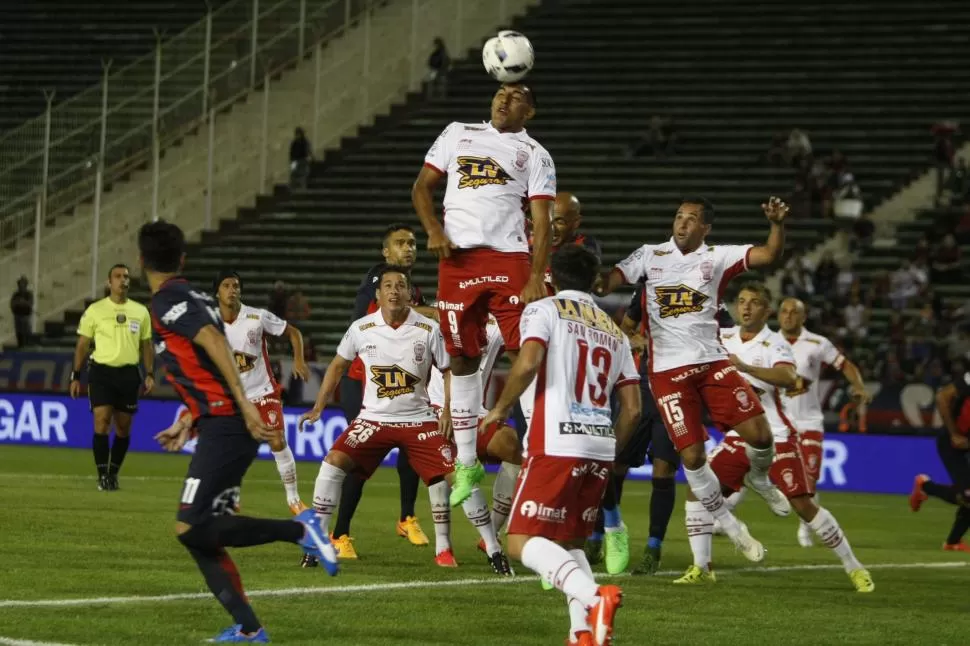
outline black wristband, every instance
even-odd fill
[[[71,382],[75,381],[79,381],[80,379],[79,371],[75,370],[72,370],[70,374],[70,380]]]

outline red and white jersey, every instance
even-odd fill
[[[646,330],[649,343],[648,370],[649,374],[725,359],[727,355],[719,340],[719,327],[716,317],[723,290],[731,279],[747,270],[748,254],[753,245],[722,245],[710,246],[704,243],[695,251],[683,255],[672,239],[660,245],[644,245],[616,266],[628,283],[646,282]]]
[[[788,342],[779,334],[764,326],[761,331],[748,341],[742,341],[740,327],[725,328],[720,330],[720,336],[724,346],[729,353],[735,355],[745,363],[759,368],[770,368],[784,364],[795,365],[795,360]],[[758,396],[764,409],[766,418],[769,423],[775,442],[788,441],[795,430],[787,416],[781,398],[781,392],[779,388],[745,373],[741,373]],[[738,434],[732,430],[728,434]]]
[[[502,252],[529,252],[529,246],[525,228],[525,205],[529,200],[543,199],[554,200],[557,191],[555,166],[549,153],[523,130],[515,133],[501,133],[488,123],[477,124],[453,122],[442,132],[426,154],[425,165],[448,177],[444,199],[444,227],[446,235],[459,248],[487,247]]]
[[[486,344],[483,348],[479,368],[479,374],[481,378],[483,387],[483,396],[487,392],[493,369],[504,347],[504,341],[498,324],[494,317],[489,316],[486,327]],[[433,367],[428,388],[428,394],[432,406],[442,408],[445,398],[444,379],[440,370]],[[482,415],[488,413],[483,400]]]
[[[532,340],[542,343],[546,350],[535,381],[535,397],[531,421],[523,443],[525,457],[543,455],[592,459],[612,462],[615,458],[615,436],[611,415],[610,397],[614,388],[640,382],[628,339],[612,318],[597,306],[590,295],[579,291],[565,290],[527,306],[520,320],[522,345]]]
[[[840,371],[845,361],[844,355],[825,337],[803,328],[797,339],[788,339],[795,359],[796,369],[803,382],[802,389],[787,389],[782,395],[786,411],[793,423],[799,431],[824,431],[824,418],[820,398],[820,376],[824,365],[829,365]]]
[[[287,328],[287,322],[266,310],[242,304],[236,319],[232,323],[224,322],[225,337],[233,353],[247,399],[254,400],[271,395],[278,395],[279,387],[274,377],[270,364],[265,335],[281,336]]]
[[[377,422],[404,422],[437,420],[428,399],[427,386],[433,365],[445,371],[450,365],[444,346],[444,340],[437,322],[421,315],[411,309],[405,322],[395,327],[386,323],[380,310],[358,319],[351,325],[337,348],[337,354],[349,362],[359,356],[364,365],[363,402],[359,418]]]

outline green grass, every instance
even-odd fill
[[[0,459],[0,638],[90,644],[192,644],[210,637],[231,622],[214,599],[98,603],[61,607],[4,607],[3,601],[119,597],[204,592],[204,584],[192,561],[173,537],[175,503],[187,461],[185,456],[132,454],[124,467],[119,493],[97,492],[88,451],[3,446]],[[320,569],[300,570],[298,548],[284,543],[232,552],[250,592],[311,587],[302,593],[253,597],[253,603],[275,643],[424,646],[429,644],[519,646],[562,643],[569,627],[564,601],[558,592],[542,592],[536,580],[499,583],[474,547],[477,536],[459,512],[454,520],[453,541],[461,568],[447,571],[433,566],[431,549],[411,547],[393,533],[399,496],[394,470],[381,470],[368,485],[353,528],[361,560],[345,564],[339,577],[330,579]],[[841,568],[754,572],[724,539],[714,539],[719,580],[716,586],[684,589],[671,585],[671,576],[619,579],[627,595],[617,623],[617,644],[887,644],[967,644],[966,591],[970,568],[872,569],[877,591],[869,595],[856,594]],[[841,521],[860,559],[867,564],[970,563],[965,555],[940,551],[953,509],[930,501],[919,515],[911,513],[901,496],[825,494],[822,501]],[[755,497],[742,506],[739,513],[769,550],[765,566],[838,565],[834,555],[824,548],[801,549],[795,542],[795,520],[774,518]],[[242,503],[246,514],[281,517],[286,514],[282,489],[272,462],[258,462],[244,484]],[[645,540],[650,484],[635,482],[626,486],[623,509],[637,557]],[[680,571],[691,562],[682,524],[682,490],[665,547],[664,569]],[[334,586],[485,579],[486,583],[410,589],[327,592]],[[301,489],[310,498],[316,464],[300,463]],[[426,495],[422,488],[417,511],[427,532],[432,530]]]

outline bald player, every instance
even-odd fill
[[[828,365],[842,372],[849,383],[852,397],[858,402],[869,403],[871,399],[856,365],[848,359],[825,337],[805,329],[806,308],[803,302],[795,298],[787,298],[782,302],[778,316],[781,333],[790,344],[796,361],[797,378],[795,386],[784,391],[783,398],[784,409],[799,435],[799,443],[810,486],[813,491],[819,478],[822,464],[823,416],[820,398],[819,379],[823,365]],[[812,546],[812,531],[803,520],[798,531],[798,543],[804,547]]]

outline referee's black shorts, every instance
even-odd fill
[[[651,462],[655,459],[662,459],[677,468],[680,464],[680,458],[668,434],[645,377],[641,376],[640,384],[642,405],[642,413],[641,418],[630,440],[617,457],[616,463],[630,467],[636,468],[644,465],[648,457]]]
[[[179,521],[192,525],[198,525],[215,516],[235,513],[239,506],[241,481],[257,455],[260,444],[249,433],[241,416],[202,416],[196,422],[198,439],[181,492],[177,517]]]
[[[138,397],[141,384],[141,375],[137,365],[131,365],[116,367],[99,364],[92,361],[88,373],[88,393],[91,409],[103,406],[110,406],[117,411],[133,414],[138,410]]]

